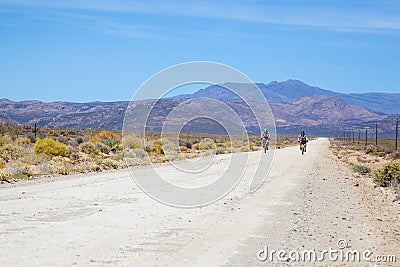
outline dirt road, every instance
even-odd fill
[[[85,266],[230,266],[242,266],[267,265],[270,261],[260,261],[256,254],[266,246],[270,249],[314,249],[318,251],[331,247],[337,249],[337,239],[344,239],[352,249],[371,249],[375,253],[397,254],[399,245],[387,241],[385,235],[375,229],[374,220],[367,220],[359,198],[343,180],[344,170],[339,170],[329,150],[327,139],[319,139],[310,143],[308,151],[303,157],[297,147],[291,147],[276,151],[275,161],[268,178],[260,189],[252,195],[248,193],[249,180],[245,178],[231,193],[216,203],[197,209],[183,209],[168,207],[153,200],[137,188],[127,171],[72,176],[30,181],[16,185],[2,185],[0,189],[0,266],[47,266],[51,265],[68,266],[72,265]],[[342,262],[333,263],[327,259],[318,265],[347,265]],[[229,160],[226,154],[216,158],[221,161]],[[168,166],[159,166],[160,170],[167,170]],[[254,152],[254,160],[259,152]],[[365,266],[365,262],[355,264]],[[251,155],[249,165],[253,164]],[[284,264],[294,264],[290,261]]]

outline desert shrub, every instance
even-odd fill
[[[71,173],[71,167],[67,165],[62,165],[64,166],[58,166],[56,169],[56,173],[58,174],[67,175]]]
[[[386,153],[381,151],[379,152],[377,152],[377,156],[381,157],[385,157]]]
[[[183,157],[177,154],[172,154],[174,155],[168,155],[166,156],[167,160],[168,161],[172,161],[179,160],[183,159]]]
[[[69,138],[65,136],[58,136],[56,140],[62,143],[67,144],[68,144],[69,140]]]
[[[70,139],[72,140],[68,140],[68,142],[66,144],[73,147],[77,147],[79,145],[77,141],[75,140],[77,139]]]
[[[100,132],[91,138],[90,141],[94,143],[95,142],[100,142],[108,146],[112,151],[116,151],[121,149],[121,137],[118,135],[109,130],[105,130]]]
[[[192,149],[196,150],[200,150],[200,143],[196,143],[192,145]]]
[[[186,146],[180,146],[180,150],[182,153],[186,153],[190,152],[190,149]]]
[[[228,154],[232,152],[231,149],[225,148],[217,148],[216,151],[217,156],[219,154]]]
[[[166,156],[161,156],[160,161],[163,163],[168,162],[170,159]]]
[[[108,167],[115,168],[113,169],[118,169],[119,165],[117,161],[109,158],[103,160],[103,164]]]
[[[102,170],[101,165],[95,162],[91,162],[90,165],[90,169],[93,171],[100,171]]]
[[[227,141],[223,143],[228,147],[232,147],[233,145],[234,144],[230,141]]]
[[[216,146],[213,142],[209,141],[207,142],[203,142],[197,143],[192,145],[192,148],[196,150],[208,150],[215,149],[216,147]]]
[[[12,178],[12,174],[8,172],[1,170],[0,171],[0,181],[6,181],[11,178]]]
[[[29,177],[33,176],[33,172],[30,166],[26,164],[25,164],[21,166],[20,172],[21,174],[26,176]]]
[[[364,175],[367,174],[371,173],[371,169],[368,167],[363,165],[359,165],[355,164],[356,165],[352,165],[352,170],[359,173]]]
[[[153,150],[152,149],[150,145],[146,145],[144,148],[145,152],[149,153]]]
[[[15,167],[10,174],[12,178],[21,179],[25,179],[29,177],[33,176],[33,172],[28,164],[22,164]]]
[[[368,154],[374,154],[378,152],[378,148],[375,146],[370,146],[372,145],[368,146],[365,148],[365,152]]]
[[[217,147],[228,148],[228,146],[224,143],[217,143]]]
[[[238,148],[242,147],[243,146],[247,145],[246,142],[242,141],[227,141],[223,143],[225,144],[225,146],[229,148],[229,147]]]
[[[3,169],[5,166],[5,161],[4,163],[1,159],[0,162],[0,169]]]
[[[154,140],[152,145],[150,149],[151,152],[155,155],[163,155],[164,153],[163,146],[162,148],[162,143],[160,139],[155,139],[157,140]]]
[[[40,139],[42,138],[37,138],[37,139],[34,146],[34,150],[36,154],[44,154],[51,157],[58,156],[65,156],[66,152],[66,145],[56,140],[55,140],[48,138]]]
[[[143,158],[147,156],[147,155],[146,151],[145,151],[141,149],[135,149],[132,151],[134,156],[136,157]]]
[[[162,141],[162,145],[164,152],[178,152],[179,150],[179,149],[178,145],[169,140],[170,139],[163,138]]]
[[[19,158],[23,155],[23,151],[21,150],[19,146],[9,143],[0,147],[0,158],[7,162],[11,160],[15,160]]]
[[[84,142],[78,146],[79,150],[80,151],[89,155],[96,155],[100,152],[94,143],[90,142]]]
[[[66,152],[65,156],[72,160],[76,160],[79,159],[79,153],[78,149],[71,146],[67,146],[66,151]]]
[[[242,146],[240,149],[241,152],[250,152],[251,151],[250,147],[246,146]]]
[[[400,159],[400,152],[398,149],[397,151],[393,151],[390,156],[391,156],[391,158],[395,160]]]
[[[182,147],[186,147],[187,149],[191,149],[193,144],[193,143],[192,141],[184,140],[186,141],[180,140],[179,141],[179,146]]]
[[[250,144],[251,151],[258,151],[259,149],[259,147],[253,144],[254,145]]]
[[[363,150],[363,147],[359,145],[353,145],[349,148],[352,150],[359,151]]]
[[[111,148],[103,143],[99,142],[96,142],[94,143],[97,149],[101,152],[105,154],[108,154],[111,150]]]
[[[75,139],[78,144],[78,145],[84,142],[83,137],[81,136],[76,137]]]
[[[124,160],[124,153],[118,153],[114,155],[113,155],[112,159],[118,161]]]
[[[373,179],[375,183],[383,187],[385,187],[389,186],[393,183],[399,183],[400,179],[400,162],[391,162],[386,164],[382,167],[378,169],[374,172],[374,176]]]
[[[138,149],[142,147],[142,140],[139,138],[135,136],[124,136],[124,145],[126,148],[133,149]]]
[[[8,135],[3,135],[5,136],[0,136],[0,146],[6,145],[7,144],[11,144],[12,142],[12,138]]]
[[[19,146],[29,146],[29,145],[31,141],[29,138],[23,137],[19,137],[21,138],[16,139],[15,143]]]

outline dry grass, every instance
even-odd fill
[[[331,139],[331,147],[335,155],[340,159],[348,164],[358,175],[370,177],[378,186],[388,186],[390,181],[394,181],[393,187],[396,189],[400,196],[400,192],[398,186],[400,179],[400,173],[397,169],[400,163],[399,151],[395,151],[394,139],[378,139],[378,146],[368,145],[360,145],[350,142],[344,142],[339,139]],[[396,166],[396,168],[388,168],[392,166]]]

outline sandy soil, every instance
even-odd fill
[[[339,161],[334,157],[328,147],[328,139],[319,139],[310,143],[307,154],[301,157],[298,147],[290,147],[278,151],[269,177],[260,189],[253,194],[248,194],[249,177],[245,176],[242,182],[228,195],[218,202],[202,208],[192,209],[181,209],[165,206],[153,200],[137,188],[126,170],[122,171],[44,179],[26,182],[15,185],[1,185],[0,193],[0,266],[41,266],[45,265],[68,266],[215,266],[244,266],[269,265],[269,261],[260,261],[256,254],[266,246],[274,250],[313,249],[320,251],[329,247],[337,248],[337,239],[345,239],[351,249],[371,249],[375,254],[395,254],[400,262],[399,223],[399,204],[390,198],[390,192],[382,192],[368,181],[357,178]],[[349,263],[325,260],[316,265],[349,265]],[[289,260],[278,265],[311,265],[307,262],[298,263]],[[258,158],[257,152],[253,152],[248,163],[250,167]],[[222,163],[229,160],[229,155],[221,155],[216,158]],[[171,172],[168,166],[162,165],[158,170]],[[225,164],[216,164],[213,168],[217,171]],[[361,262],[354,264],[362,266],[375,264]],[[148,167],[142,167],[145,174]],[[183,175],[177,180],[185,180]],[[237,166],[239,172],[243,166]]]

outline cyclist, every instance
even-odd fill
[[[261,138],[263,142],[263,145],[265,153],[266,153],[266,150],[268,150],[268,147],[270,139],[270,134],[268,130],[268,129],[265,128],[263,132],[261,134]]]
[[[301,131],[301,133],[298,138],[298,141],[300,145],[300,151],[301,149],[301,145],[304,145],[304,152],[306,152],[307,145],[308,141],[308,138],[304,131]]]

